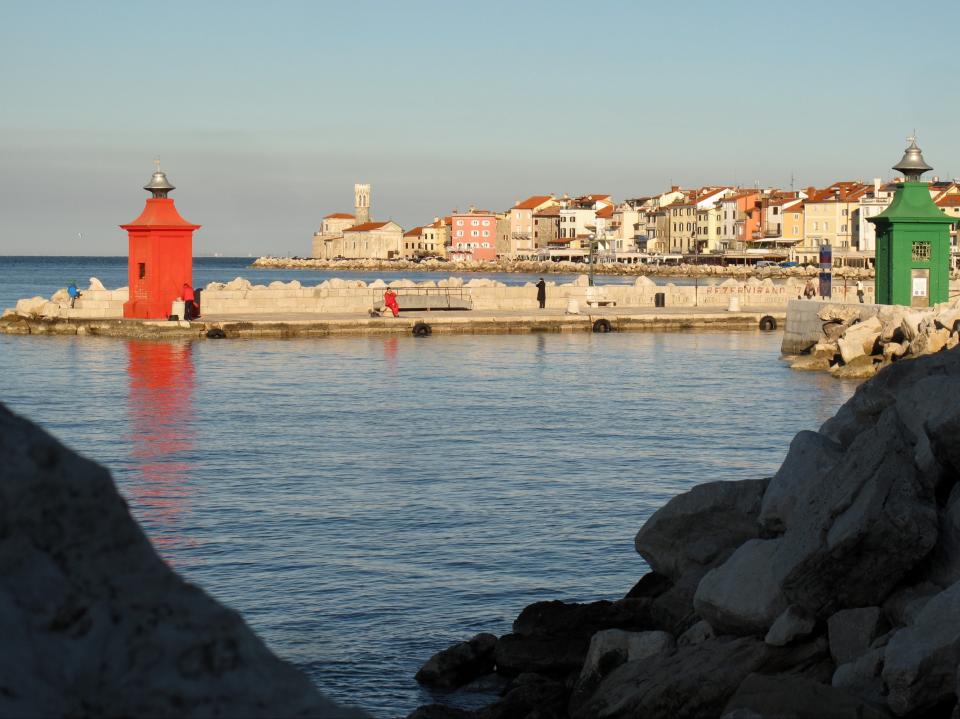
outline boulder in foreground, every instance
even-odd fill
[[[161,560],[128,510],[106,469],[70,451],[42,430],[0,405],[0,549],[0,635],[4,638],[0,660],[0,716],[273,717],[320,717],[335,719],[368,716],[360,710],[340,707],[321,695],[305,675],[270,652],[236,612],[217,603],[202,590],[182,580]]]

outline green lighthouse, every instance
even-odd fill
[[[921,181],[920,176],[932,168],[925,163],[915,138],[911,137],[909,146],[900,162],[892,168],[903,173],[905,182],[899,184],[889,208],[867,221],[874,223],[876,230],[876,302],[880,304],[891,304],[925,308],[948,300],[950,252],[949,228],[957,219],[948,217],[933,203],[927,183]]]

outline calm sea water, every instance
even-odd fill
[[[470,706],[488,699],[471,694],[433,695],[417,686],[412,675],[430,654],[479,631],[505,632],[524,605],[543,599],[578,601],[621,597],[647,569],[633,548],[633,536],[648,516],[667,499],[701,481],[766,477],[777,469],[795,432],[818,427],[855,389],[817,373],[793,373],[778,358],[779,332],[495,335],[162,343],[83,337],[0,337],[0,400],[111,470],[134,513],[171,566],[241,613],[277,653],[303,668],[324,692],[341,701],[360,704],[380,717],[402,716],[421,703],[440,700]],[[56,261],[0,262],[3,296],[71,276]],[[232,267],[197,269],[220,281],[235,276]]]

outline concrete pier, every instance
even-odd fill
[[[729,312],[712,308],[618,308],[595,308],[577,315],[569,315],[558,309],[499,311],[402,312],[400,317],[371,317],[356,313],[331,314],[265,313],[207,315],[194,322],[160,321],[96,318],[49,318],[8,315],[0,320],[0,332],[10,334],[82,335],[153,339],[206,339],[211,330],[219,330],[227,338],[279,338],[376,335],[411,335],[417,323],[428,323],[432,334],[478,334],[552,332],[592,332],[597,320],[606,320],[611,331],[739,331],[760,329],[761,318],[772,317],[781,329],[787,316],[783,308],[748,307],[739,312]]]

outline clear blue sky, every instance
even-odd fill
[[[373,215],[409,227],[470,204],[501,210],[527,194],[604,192],[621,198],[653,193],[668,185],[752,183],[804,186],[889,175],[914,127],[934,175],[960,175],[960,144],[956,142],[960,102],[954,60],[960,8],[957,3],[833,2],[775,3],[499,2],[9,2],[0,3],[0,254],[126,254],[122,224],[139,214],[156,154],[178,190],[172,194],[186,219],[203,225],[195,239],[195,252],[309,254],[311,234],[329,211],[351,211],[353,182],[373,183]],[[480,108],[466,101],[479,93],[486,99]]]

